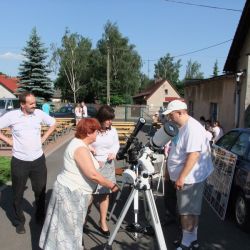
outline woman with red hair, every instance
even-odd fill
[[[55,250],[62,249],[83,249],[82,244],[83,225],[91,198],[93,192],[96,188],[96,184],[99,184],[111,190],[111,192],[116,192],[118,189],[117,185],[113,182],[103,177],[97,170],[100,167],[90,151],[89,146],[92,143],[96,140],[97,133],[101,127],[99,122],[93,118],[87,118],[79,121],[79,122],[76,128],[75,138],[70,142],[65,151],[64,156],[64,166],[62,172],[58,175],[53,188],[53,192],[50,200],[44,225],[41,233],[39,246],[43,249],[51,249]]]

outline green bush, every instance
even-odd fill
[[[11,158],[9,157],[0,157],[0,185],[4,184],[8,181],[10,180],[10,162]]]

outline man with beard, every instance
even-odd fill
[[[8,112],[0,118],[0,129],[10,127],[12,134],[12,139],[0,132],[0,139],[12,146],[11,172],[13,196],[14,201],[13,202],[15,217],[16,232],[19,234],[25,234],[25,218],[22,206],[23,196],[26,184],[28,178],[30,178],[33,191],[35,195],[36,210],[35,217],[38,224],[42,224],[45,216],[45,200],[47,176],[47,171],[45,157],[42,148],[42,144],[56,128],[56,123],[55,119],[44,112],[36,108],[36,101],[35,97],[32,93],[27,92],[19,94],[20,109],[15,110]],[[41,136],[41,125],[49,125],[49,129]]]

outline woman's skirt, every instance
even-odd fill
[[[79,189],[72,191],[68,188],[62,185],[56,181],[54,185],[52,195],[48,207],[46,217],[43,228],[41,233],[39,245],[42,249],[49,250],[63,250],[67,249],[82,250],[83,248],[82,244],[83,226],[91,197],[91,194],[83,194],[82,190]]]
[[[115,167],[113,159],[112,161],[106,162],[102,168],[101,166],[98,170],[99,173],[107,179],[113,182],[114,183],[116,183],[115,172]],[[110,189],[109,189],[98,184],[96,190],[94,194],[107,194],[111,193]]]

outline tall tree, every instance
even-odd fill
[[[216,60],[213,68],[213,76],[218,76],[219,72],[218,64],[218,60]]]
[[[102,59],[98,61],[102,62],[103,74],[98,80],[103,83],[103,88],[106,89],[106,79],[107,56],[109,52],[110,58],[110,78],[111,100],[112,102],[112,96],[116,95],[122,98],[124,102],[130,102],[130,96],[136,93],[140,86],[140,78],[141,74],[140,71],[142,64],[141,58],[135,49],[135,45],[129,43],[128,38],[122,36],[119,30],[117,25],[112,23],[109,20],[104,27],[104,32],[101,39],[97,42],[97,48],[100,52]]]
[[[50,100],[54,93],[52,83],[48,75],[51,71],[50,72],[47,62],[46,64],[47,54],[47,50],[42,43],[40,38],[37,33],[36,28],[33,28],[29,39],[26,46],[23,50],[23,56],[25,57],[24,61],[20,64],[19,73],[20,83],[17,92],[21,92],[26,91],[32,92],[37,98],[38,103],[41,104],[43,98],[47,98],[46,99]]]
[[[160,58],[156,64],[153,66],[155,66],[155,70],[154,77],[156,78],[160,78],[168,80],[171,84],[175,85],[175,86],[179,84],[180,80],[179,79],[179,73],[181,65],[181,60],[174,62],[174,58],[168,53],[167,52],[166,56]]]
[[[203,79],[204,77],[204,76],[203,72],[200,71],[201,65],[202,64],[200,64],[196,61],[192,62],[192,60],[190,59],[187,64],[186,69],[185,79]]]
[[[86,84],[88,83],[89,75],[88,76],[89,68],[89,58],[91,54],[91,41],[87,38],[85,38],[80,35],[76,33],[71,33],[67,28],[62,40],[61,48],[57,48],[54,44],[52,48],[53,52],[52,63],[59,65],[59,76],[56,82],[56,87],[61,88],[64,99],[69,99],[73,94],[73,100],[75,104],[80,99],[79,91],[85,89],[86,91]]]

